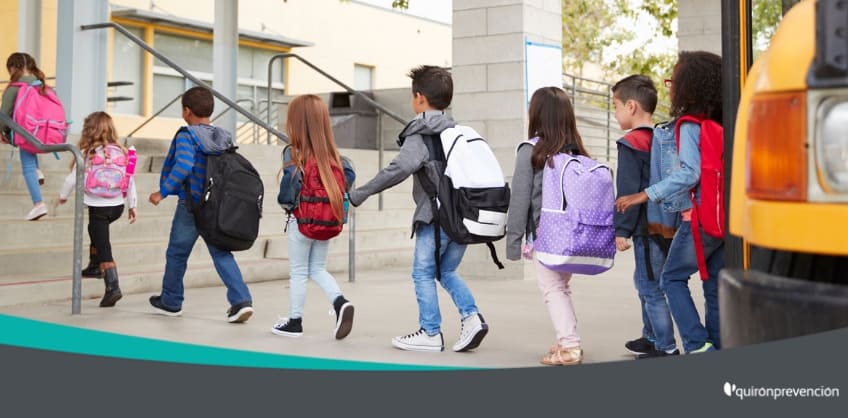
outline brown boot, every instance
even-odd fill
[[[104,273],[105,293],[100,303],[99,307],[111,307],[115,306],[116,302],[122,298],[122,294],[119,286],[117,269],[114,262],[105,262],[100,264],[100,268]]]

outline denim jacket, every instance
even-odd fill
[[[667,212],[680,212],[691,208],[692,204],[689,195],[690,190],[697,185],[700,177],[700,161],[699,142],[700,126],[693,123],[686,122],[681,125],[680,134],[680,149],[677,153],[674,134],[674,121],[655,128],[653,142],[659,143],[661,155],[660,162],[660,177],[654,177],[654,171],[657,167],[652,167],[652,179],[661,178],[659,182],[651,185],[645,191],[651,201],[661,203],[663,209]]]

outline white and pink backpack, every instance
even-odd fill
[[[126,195],[135,166],[135,153],[131,148],[128,156],[119,145],[110,144],[104,147],[97,147],[94,153],[87,157],[85,177],[85,194],[106,198],[112,198]]]
[[[30,84],[22,82],[12,82],[9,86],[19,87],[14,106],[13,117],[14,121],[30,133],[37,139],[45,145],[60,144],[66,142],[68,124],[62,104],[51,87],[45,87],[45,92],[41,95],[41,82],[37,80]],[[43,153],[20,136],[15,136],[15,145],[31,153]]]

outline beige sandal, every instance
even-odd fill
[[[583,351],[578,345],[577,347],[565,348],[555,347],[557,348],[552,348],[552,352],[542,358],[541,363],[547,365],[552,365],[556,366],[565,365],[573,365],[582,363]]]

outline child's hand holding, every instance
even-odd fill
[[[130,208],[128,211],[128,216],[130,224],[132,224],[136,221],[137,215],[136,208]]]
[[[618,251],[625,251],[631,248],[631,245],[628,239],[624,237],[615,237],[615,241],[616,247]]]

